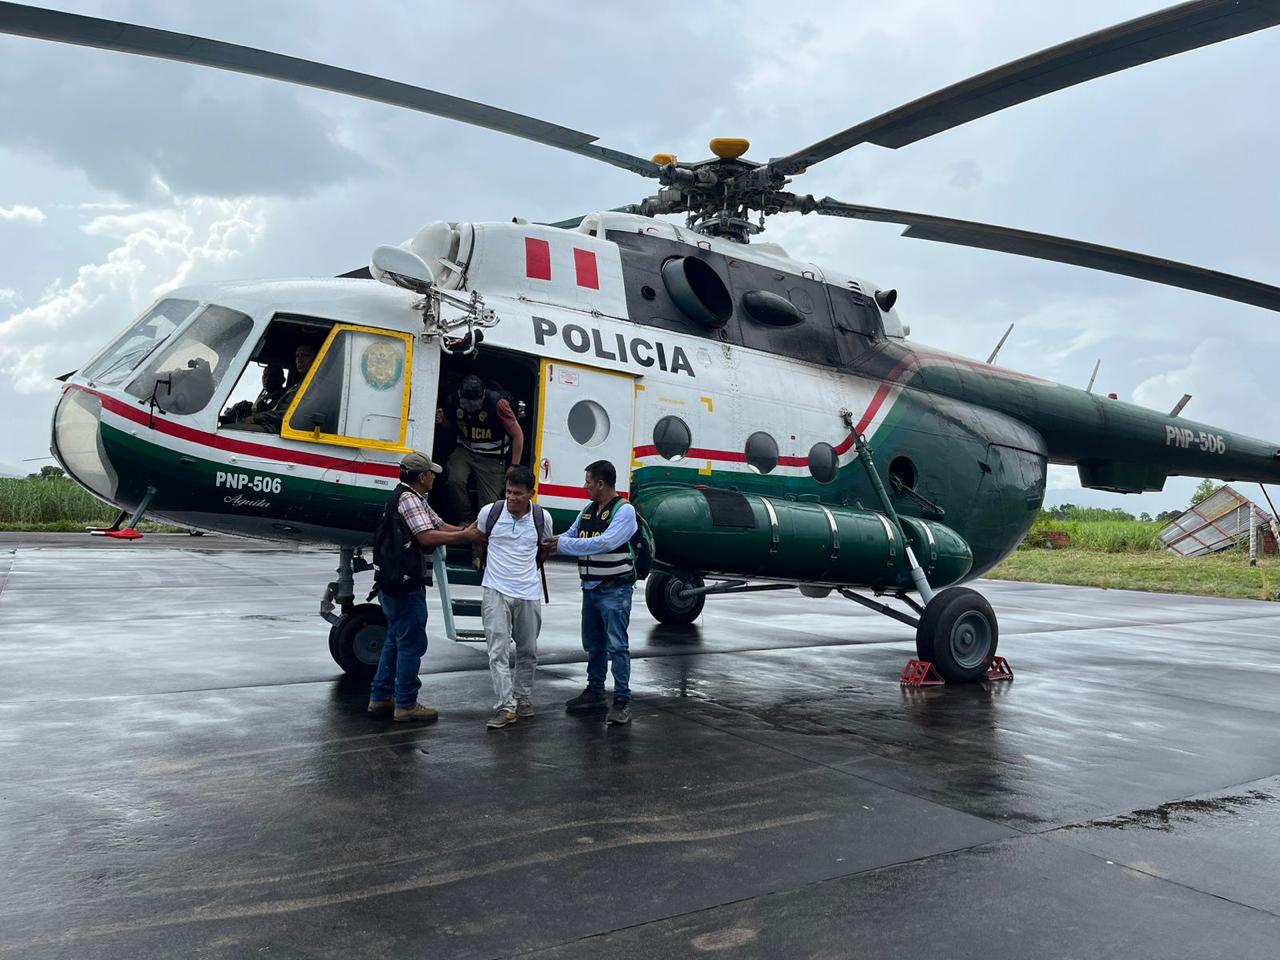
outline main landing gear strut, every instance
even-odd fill
[[[844,589],[840,592],[846,597],[915,627],[918,659],[932,663],[947,682],[975,681],[985,676],[993,663],[998,643],[998,625],[993,609],[987,600],[975,590],[963,587],[951,587],[938,592],[933,591],[905,534],[905,530],[875,468],[869,444],[854,428],[850,414],[845,410],[844,419],[854,437],[856,450],[885,513],[903,542],[912,580],[924,603],[923,607],[900,593],[899,597],[908,603],[920,616],[913,618]]]
[[[375,603],[356,604],[354,594],[354,575],[373,567],[359,552],[344,546],[339,554],[338,579],[328,584],[320,604],[320,615],[331,624],[329,636],[329,651],[334,660],[347,674],[370,680],[376,672],[386,634],[386,619],[380,605]]]
[[[964,587],[951,587],[939,591],[922,607],[910,597],[902,594],[896,595],[919,615],[911,616],[848,589],[840,589],[841,596],[916,629],[917,659],[931,663],[947,682],[971,682],[984,678],[994,662],[998,643],[998,623],[990,603],[977,591]]]

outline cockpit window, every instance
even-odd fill
[[[361,326],[336,324],[311,367],[297,397],[291,399],[280,434],[285,438],[375,449],[405,450],[413,340],[411,334]]]
[[[83,370],[83,376],[102,386],[114,386],[122,382],[179,326],[192,314],[198,304],[192,300],[168,299],[159,302],[149,310],[123,334],[113,342]]]
[[[247,315],[223,306],[210,305],[166,348],[158,354],[126,388],[129,393],[143,400],[154,399],[157,408],[169,413],[192,414],[202,410],[209,402],[253,328],[253,321]]]

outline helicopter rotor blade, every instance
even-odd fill
[[[240,45],[131,24],[0,1],[0,32],[200,65],[302,85],[402,107],[494,130],[591,158],[655,179],[661,168],[648,160],[598,145],[595,136],[524,115],[444,93],[315,62]]]
[[[812,211],[824,215],[907,225],[903,236],[962,245],[1079,266],[1178,287],[1280,312],[1280,288],[1248,279],[1166,259],[1065,238],[994,225],[883,208],[844,203],[828,197],[813,204]]]
[[[1011,62],[942,89],[849,128],[787,156],[769,161],[771,169],[790,176],[863,142],[895,149],[995,112],[1095,78],[1280,24],[1280,5],[1271,0],[1193,0],[1074,39]]]

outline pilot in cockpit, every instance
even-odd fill
[[[231,425],[234,428],[262,432],[280,433],[284,417],[293,402],[318,352],[311,343],[303,342],[297,345],[294,352],[294,369],[291,374],[287,387],[280,393],[275,401],[259,410],[255,408],[251,414]],[[264,393],[267,373],[264,371]]]
[[[242,423],[249,422],[252,415],[272,409],[279,401],[286,388],[286,379],[283,367],[273,364],[263,366],[261,377],[262,389],[254,401],[243,400],[228,408],[220,417],[220,424],[237,426]]]

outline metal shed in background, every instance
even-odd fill
[[[1270,555],[1277,552],[1276,520],[1270,514],[1258,507],[1229,486],[1224,486],[1170,523],[1159,535],[1161,542],[1172,551],[1188,557],[1200,556],[1232,547],[1238,543],[1241,537],[1247,539],[1249,535],[1251,510],[1256,509],[1258,514],[1258,534],[1260,551]]]

